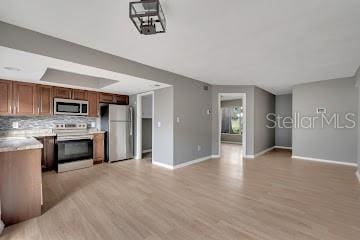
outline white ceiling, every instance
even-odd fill
[[[101,88],[81,87],[81,89],[94,90],[105,92],[124,94],[129,94],[129,95],[148,91],[169,86],[169,85],[127,75],[87,66],[61,60],[42,56],[34,54],[3,47],[0,46],[0,79],[4,79],[21,81],[61,86],[67,87],[80,88],[75,85],[59,84],[48,82],[40,81],[45,72],[48,68],[59,70],[64,72],[64,74],[69,72],[79,74],[84,76],[84,80],[88,80],[89,76],[104,79],[116,80],[118,82]],[[7,69],[8,67],[16,68],[20,71],[9,70]]]
[[[225,1],[213,0],[162,0],[168,26],[168,33],[151,36],[143,36],[138,33],[128,18],[128,0],[64,0],[60,1],[50,0],[1,0],[0,9],[0,20],[83,45],[213,84],[254,84],[277,94],[289,91],[294,84],[352,76],[360,64],[360,0],[354,0],[229,0]]]

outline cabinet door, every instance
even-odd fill
[[[13,82],[9,81],[0,80],[0,115],[10,115],[13,113],[12,108],[12,83]]]
[[[129,97],[125,95],[115,95],[114,98],[114,102],[117,104],[124,105],[128,105],[129,103]]]
[[[99,100],[100,102],[107,103],[113,103],[114,101],[114,96],[113,94],[105,93],[100,93],[99,96],[100,99]]]
[[[73,94],[72,98],[76,100],[88,100],[88,92],[85,90],[83,90],[73,89]]]
[[[15,82],[14,81],[13,86],[14,106],[16,115],[33,115],[38,114],[39,108],[38,110],[37,103],[37,97],[36,86],[35,84],[19,82]]]
[[[88,92],[88,96],[89,110],[89,117],[98,117],[99,115],[99,102],[98,93],[96,92]]]
[[[55,87],[54,86],[53,91],[54,98],[56,98],[71,99],[72,97],[72,89],[59,87]]]
[[[104,134],[102,133],[98,133],[100,134],[94,134],[93,142],[94,146],[93,147],[93,155],[94,163],[100,163],[104,161]]]
[[[50,86],[38,85],[37,88],[38,99],[39,115],[41,115],[48,116],[53,115],[53,93],[52,89],[54,89]]]

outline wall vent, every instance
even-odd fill
[[[203,88],[204,91],[208,91],[209,87],[206,85],[204,85]]]

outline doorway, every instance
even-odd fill
[[[218,151],[220,157],[223,151],[229,151],[241,157],[246,157],[246,93],[218,93],[218,115],[219,119],[218,132]]]
[[[144,158],[153,160],[154,156],[153,148],[154,136],[154,126],[153,122],[154,118],[154,92],[153,91],[144,93],[137,95],[137,100],[136,123],[136,150],[135,159],[142,159]]]

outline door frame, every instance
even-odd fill
[[[136,144],[135,159],[142,159],[142,97],[149,95],[153,96],[152,97],[152,160],[153,162],[155,158],[154,147],[153,149],[154,143],[154,104],[154,91],[148,91],[150,92],[141,93],[137,95],[136,102]]]
[[[218,93],[218,154],[220,158],[221,156],[221,128],[222,122],[221,103],[221,96],[232,96],[239,97],[239,99],[242,99],[243,115],[243,119],[246,121],[243,121],[243,125],[242,144],[242,156],[245,157],[246,157],[246,128],[247,130],[246,124],[247,120],[246,107],[246,93]]]

